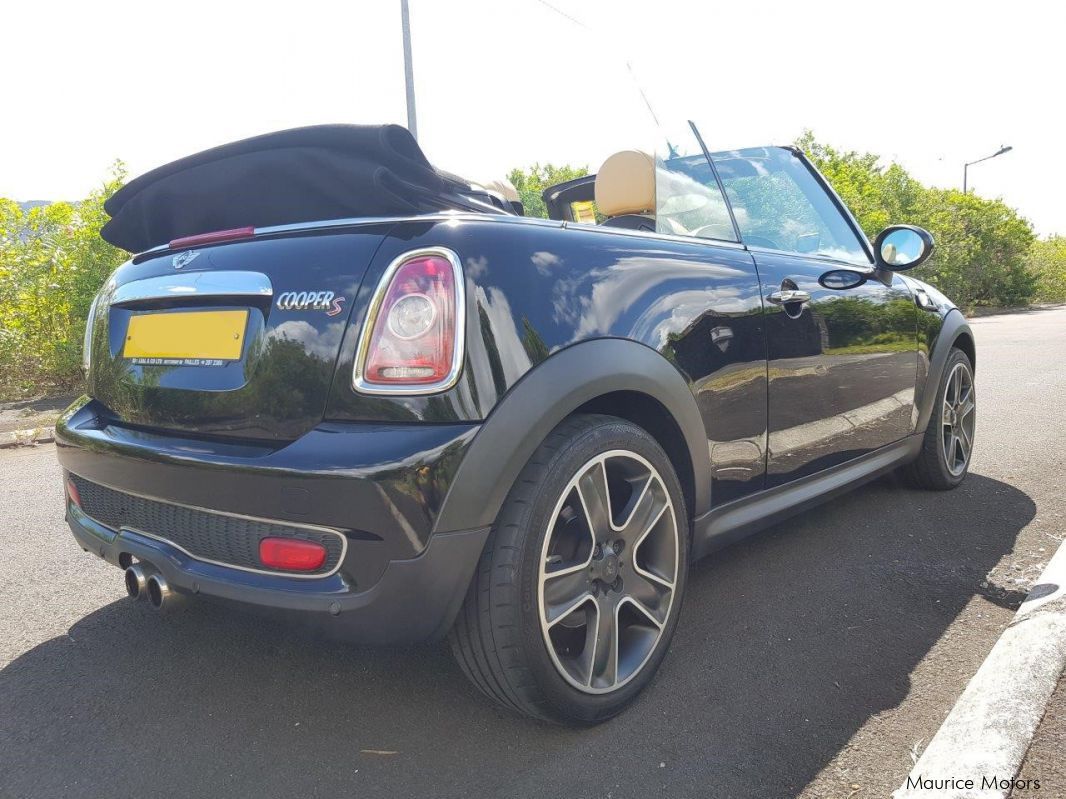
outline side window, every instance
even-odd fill
[[[827,256],[848,262],[866,264],[870,262],[865,249],[847,221],[804,163],[791,152],[782,148],[756,148],[715,154],[714,161],[728,196],[744,243],[789,252]]]
[[[724,199],[706,158],[701,155],[656,159],[656,204],[655,215],[657,232],[736,242],[737,238]]]

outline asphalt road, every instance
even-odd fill
[[[1062,537],[1066,503],[1066,415],[1058,409],[1066,388],[1066,308],[975,320],[979,420],[973,473],[959,490],[938,495],[909,490],[889,476],[697,564],[673,647],[652,688],[624,715],[595,729],[579,731],[528,722],[496,709],[468,686],[444,645],[386,651],[365,650],[201,604],[164,617],[124,597],[120,572],[77,548],[62,522],[60,480],[52,446],[0,452],[0,745],[0,797],[247,796],[566,797],[885,797],[906,775],[914,753],[931,737]],[[1047,795],[1066,795],[1066,781],[1053,772]]]

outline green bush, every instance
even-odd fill
[[[1066,303],[1066,236],[1055,236],[1048,239],[1035,242],[1031,251],[1029,264],[1036,280],[1035,299],[1041,302],[1058,303]]]
[[[129,256],[101,240],[98,229],[108,220],[102,203],[121,186],[124,175],[122,164],[116,164],[110,179],[98,190],[79,203],[58,202],[24,211],[12,200],[0,199],[0,295],[6,300],[0,307],[0,400],[18,399],[53,392],[76,390],[81,385],[81,353],[85,321],[94,295],[111,272]]]

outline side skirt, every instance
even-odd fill
[[[699,558],[791,516],[823,503],[881,475],[917,457],[922,443],[922,433],[911,436],[820,473],[722,505],[695,519],[693,537],[693,557]]]

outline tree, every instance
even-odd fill
[[[1047,239],[1034,242],[1029,259],[1030,268],[1036,279],[1035,298],[1043,302],[1066,303],[1066,236],[1054,236]]]
[[[933,232],[938,247],[930,260],[916,271],[917,275],[935,285],[961,306],[1021,305],[1031,301],[1035,290],[1035,278],[1028,265],[1029,253],[1035,238],[1030,223],[999,200],[989,200],[955,190],[927,189],[913,222]]]
[[[936,250],[928,262],[914,271],[914,275],[938,287],[961,306],[1021,304],[1030,301],[1036,289],[1036,277],[1030,265],[1030,250],[1035,242],[1031,224],[999,199],[991,200],[954,190],[926,187],[895,163],[883,167],[875,154],[839,151],[816,140],[808,130],[794,143],[805,151],[855,215],[864,232],[871,239],[887,225],[901,223],[915,224],[930,230],[936,241]]]
[[[558,166],[548,163],[543,165],[538,162],[532,165],[527,171],[520,168],[511,169],[508,178],[517,190],[524,207],[526,216],[544,218],[549,217],[541,193],[550,186],[587,175],[589,167],[565,165]]]
[[[0,199],[0,292],[7,300],[0,308],[0,399],[13,399],[51,390],[69,390],[80,384],[81,351],[86,317],[95,294],[111,272],[128,257],[126,253],[102,241],[98,231],[108,217],[103,208],[104,201],[120,188],[125,175],[123,164],[116,162],[109,179],[86,199],[78,203],[58,202],[23,211],[16,202]]]

